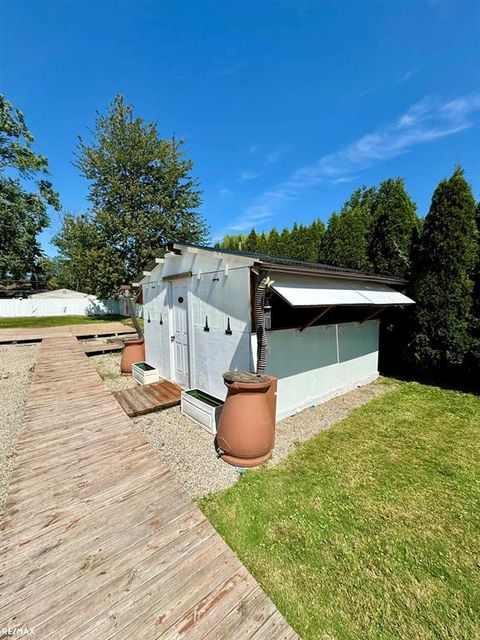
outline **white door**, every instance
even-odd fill
[[[174,373],[174,381],[185,387],[189,387],[189,358],[188,335],[187,291],[187,286],[172,283],[173,332],[171,336],[173,351]]]

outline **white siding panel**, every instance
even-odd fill
[[[316,405],[342,393],[373,380],[378,376],[378,321],[374,320],[362,324],[354,323],[311,327],[303,332],[293,329],[268,332],[269,352],[266,372],[279,378],[277,400],[277,418],[282,419],[307,407]]]
[[[161,376],[171,380],[170,353],[170,339],[168,285],[165,283],[161,283],[153,281],[143,285],[143,295],[144,303],[143,308],[146,361],[157,368]]]
[[[184,251],[183,255],[177,257],[166,255],[165,262],[156,266],[144,287],[144,311],[146,354],[147,361],[159,369],[160,375],[172,380],[171,369],[171,303],[168,292],[170,285],[161,278],[179,273],[193,272],[191,277],[176,281],[185,283],[188,289],[190,372],[190,386],[196,387],[223,399],[226,393],[222,373],[230,369],[250,369],[251,363],[250,340],[251,325],[250,318],[250,272],[245,260],[222,256],[213,252],[199,253]],[[231,335],[224,333],[230,320]],[[207,317],[209,331],[204,331]],[[159,325],[160,313],[163,319],[163,325]],[[151,323],[147,323],[149,311]]]

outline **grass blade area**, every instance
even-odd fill
[[[302,638],[332,640],[475,638],[480,636],[480,397],[413,383],[405,383],[351,413],[348,418],[300,446],[279,466],[246,473],[234,488],[202,500],[200,506],[224,538],[230,544]]]
[[[5,328],[37,328],[61,326],[76,324],[83,324],[102,323],[115,321],[119,321],[132,327],[132,320],[121,315],[109,314],[111,315],[91,316],[78,316],[74,315],[56,316],[24,317],[16,317],[0,318],[0,329]]]

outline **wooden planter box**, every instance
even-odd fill
[[[224,403],[220,400],[201,390],[197,389],[192,389],[181,392],[181,413],[213,435],[216,434],[219,417]]]
[[[145,362],[137,362],[132,365],[132,376],[135,381],[140,384],[143,385],[154,383],[159,381],[159,375],[158,370],[154,367]]]

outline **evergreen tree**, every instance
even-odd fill
[[[266,254],[275,257],[279,257],[280,243],[280,236],[276,228],[274,226],[270,231],[267,238],[267,249]]]
[[[88,196],[92,209],[88,222],[93,225],[96,238],[95,253],[89,247],[85,247],[85,256],[93,256],[98,276],[94,289],[99,296],[107,297],[121,284],[134,278],[146,262],[158,255],[159,246],[170,240],[200,243],[208,238],[207,225],[195,210],[201,203],[201,193],[198,189],[198,181],[191,176],[192,162],[186,158],[183,150],[184,140],[160,139],[156,123],[147,123],[134,114],[133,107],[125,103],[123,96],[116,96],[106,116],[98,115],[91,145],[80,139],[76,164],[81,173],[90,183]],[[57,239],[58,246],[68,253],[68,236],[63,236],[63,229]]]
[[[281,258],[293,258],[290,243],[290,232],[288,228],[284,227],[280,235],[278,245],[278,251],[277,256]]]
[[[267,254],[267,247],[268,243],[266,234],[263,231],[261,234],[257,236],[257,252],[263,254]]]
[[[363,271],[370,271],[370,263],[367,256],[368,230],[364,218],[356,209],[343,211],[339,214],[333,214],[324,237],[323,250],[322,256],[325,263],[335,266]]]
[[[409,354],[415,365],[424,371],[441,377],[459,373],[472,344],[471,332],[473,303],[474,271],[477,262],[478,242],[475,203],[471,189],[465,179],[461,168],[457,166],[451,178],[443,180],[439,183],[433,195],[430,210],[426,217],[418,254],[414,262],[412,296],[417,304],[414,314],[414,333]]]
[[[283,257],[286,257],[297,260],[302,260],[303,248],[301,243],[302,233],[302,227],[297,224],[295,221],[289,233],[288,245],[287,254]]]
[[[323,223],[317,220],[308,226],[300,225],[292,230],[290,242],[296,259],[307,262],[318,262],[319,256],[319,250],[324,231]]]
[[[311,253],[309,256],[308,260],[312,262],[323,262],[322,249],[322,244],[323,238],[325,234],[325,224],[319,219],[315,219],[309,228],[310,241]]]
[[[374,220],[368,253],[372,263],[373,270],[378,273],[401,277],[408,277],[410,273],[410,266],[412,242],[419,227],[419,222],[416,212],[416,206],[406,192],[403,179],[388,179],[381,183],[375,202],[373,214]]]
[[[470,358],[470,368],[473,369],[472,374],[478,378],[480,377],[480,201],[477,205],[476,213],[477,233],[477,263],[474,278],[473,307],[473,315],[471,332],[473,340]]]
[[[258,249],[258,237],[256,232],[253,228],[248,235],[246,239],[245,245],[243,249],[241,250],[252,253],[256,253]]]
[[[327,264],[344,268],[349,268],[364,271],[371,271],[371,263],[368,256],[368,249],[372,232],[373,210],[376,201],[377,193],[375,188],[362,187],[353,192],[350,198],[344,204],[339,214],[333,214],[323,240],[322,251],[322,260]]]
[[[45,179],[48,174],[48,163],[46,158],[33,151],[32,146],[34,138],[27,127],[23,113],[14,107],[4,96],[0,95],[0,279],[24,280],[28,277],[34,279],[39,267],[39,260],[43,254],[37,236],[48,224],[48,205],[58,210],[60,206],[57,193],[53,191],[51,183]]]

